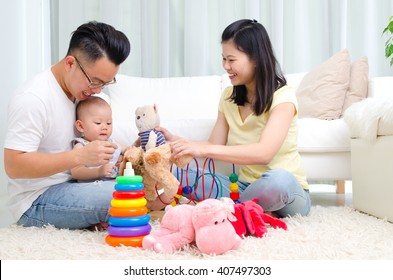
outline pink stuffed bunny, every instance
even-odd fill
[[[162,219],[160,229],[153,231],[143,239],[142,246],[143,248],[165,253],[172,253],[185,245],[195,241],[198,248],[202,253],[209,254],[222,254],[229,250],[236,249],[240,246],[241,240],[229,220],[235,219],[232,213],[234,212],[233,201],[227,198],[222,198],[221,200],[211,199],[207,199],[194,206],[184,204],[173,207],[169,205],[165,208],[165,213]]]

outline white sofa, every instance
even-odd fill
[[[114,131],[113,136],[115,140],[127,145],[131,145],[137,137],[138,132],[135,125],[134,116],[135,109],[139,106],[150,104],[157,104],[161,119],[161,125],[176,134],[190,139],[199,140],[207,139],[217,116],[217,108],[220,96],[224,88],[230,84],[227,75],[218,76],[188,77],[162,78],[146,78],[132,77],[120,74],[117,77],[117,83],[107,87],[104,91],[108,96],[113,112]],[[298,120],[299,129],[298,144],[308,180],[351,180],[351,170],[350,137],[347,125],[342,118],[330,121],[313,118],[303,118]],[[369,96],[375,96],[375,90],[388,91],[388,86],[385,80],[380,85],[380,79],[374,78],[369,80]],[[297,88],[305,73],[287,75],[288,84]],[[225,172],[229,170],[227,164]],[[389,81],[393,85],[393,79]]]
[[[393,97],[392,93],[393,77],[383,77],[372,80],[375,87],[376,98],[369,98],[353,105],[345,112],[344,119],[349,127],[351,139],[352,187],[353,185],[353,204],[354,208],[360,211],[365,212],[380,218],[385,218],[393,223],[393,130]]]

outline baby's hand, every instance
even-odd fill
[[[115,165],[107,163],[109,164],[105,164],[100,167],[99,168],[99,173],[100,177],[106,177],[111,176],[114,169],[114,166]]]

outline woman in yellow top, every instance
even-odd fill
[[[223,66],[228,74],[233,86],[227,88],[223,93],[219,104],[218,115],[215,125],[207,142],[197,142],[184,139],[174,135],[163,128],[160,129],[171,144],[175,157],[182,156],[187,154],[196,157],[210,158],[241,165],[238,182],[241,202],[257,198],[258,202],[266,212],[270,212],[282,217],[291,216],[296,214],[307,215],[310,210],[310,199],[307,183],[297,145],[297,125],[298,107],[294,90],[287,85],[274,54],[268,34],[264,27],[256,21],[243,19],[232,23],[222,33],[222,52]],[[216,175],[223,185],[223,196],[229,196],[229,181],[228,176]],[[207,180],[212,176],[205,176],[205,186],[212,186]]]

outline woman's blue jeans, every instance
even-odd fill
[[[107,221],[109,217],[108,211],[114,189],[115,181],[100,181],[85,183],[81,183],[74,181],[69,181],[52,186],[36,199],[31,206],[22,216],[17,223],[24,226],[31,226],[42,227],[49,224],[58,228],[81,229]]]
[[[283,169],[268,170],[257,180],[250,184],[238,180],[240,199],[241,202],[251,200],[257,197],[257,203],[266,211],[273,212],[281,217],[293,216],[299,214],[303,216],[308,215],[311,206],[311,202],[309,192],[305,191],[293,174]],[[203,177],[200,171],[197,177],[196,168],[188,168],[188,180],[190,185],[194,185],[195,178],[198,178],[198,185],[193,188],[193,196],[197,201],[209,198],[229,197],[230,193],[229,185],[231,184],[229,177],[216,173],[212,175],[207,171]],[[181,182],[180,171],[173,171]],[[183,179],[181,183],[184,186],[188,186],[183,173]],[[185,196],[190,197],[190,195]]]

